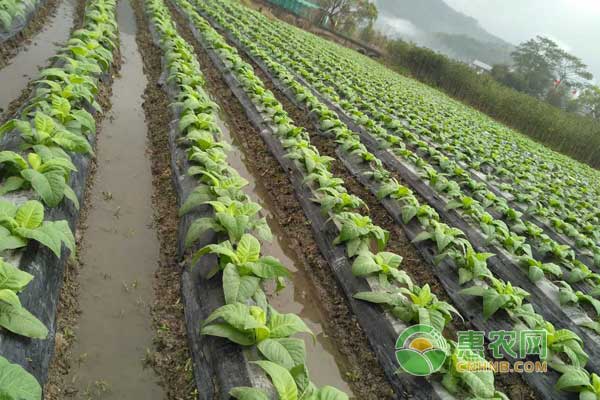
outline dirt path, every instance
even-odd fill
[[[153,275],[159,264],[159,242],[155,231],[152,227],[152,180],[150,162],[146,153],[146,127],[142,105],[142,97],[146,83],[142,68],[142,61],[135,40],[136,26],[132,9],[128,1],[120,1],[118,8],[121,52],[123,59],[120,75],[114,81],[111,111],[101,127],[102,133],[97,146],[97,171],[88,206],[87,224],[80,256],[83,266],[79,275],[81,316],[74,330],[76,339],[73,349],[72,366],[68,380],[73,387],[71,394],[78,399],[89,399],[101,395],[103,399],[164,399],[163,392],[157,382],[158,378],[151,368],[145,368],[143,361],[152,345],[153,335],[150,307],[153,301]]]

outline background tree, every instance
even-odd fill
[[[600,86],[590,86],[583,90],[583,93],[577,98],[577,102],[579,106],[579,110],[585,114],[587,114],[593,118],[600,121]]]
[[[370,25],[377,19],[378,13],[376,6],[368,0],[320,0],[320,4],[323,9],[326,16],[327,16],[330,27],[335,30],[340,30],[351,34],[355,32],[358,28]]]
[[[523,77],[526,86],[524,91],[539,98],[545,98],[550,102],[554,104],[560,103],[564,96],[575,88],[582,88],[588,83],[584,82],[593,78],[592,74],[587,71],[587,66],[578,58],[562,49],[551,39],[542,36],[538,36],[520,44],[511,54],[514,64],[515,72]]]

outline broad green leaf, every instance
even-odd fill
[[[253,363],[258,365],[269,375],[278,394],[280,400],[298,400],[298,392],[296,384],[290,372],[283,367],[269,361],[254,361]]]
[[[0,260],[0,289],[9,289],[18,292],[22,290],[33,279],[32,275],[24,271],[22,271],[18,268],[7,262]]]
[[[372,273],[381,271],[382,268],[376,263],[374,259],[375,255],[369,252],[359,255],[355,260],[352,265],[352,271],[353,275],[358,276],[366,276],[372,274]]]
[[[232,389],[229,393],[232,397],[238,400],[269,400],[269,397],[261,390],[256,388],[248,387],[237,387]]]
[[[260,256],[260,244],[258,240],[253,236],[249,234],[244,234],[237,245],[236,252],[241,262],[253,262],[258,260]]]
[[[19,206],[16,213],[15,220],[21,227],[29,229],[34,229],[38,227],[42,224],[44,217],[44,210],[43,206],[39,201],[29,200]]]
[[[588,373],[582,368],[571,367],[567,370],[558,380],[555,385],[556,390],[575,391],[579,391],[580,388],[590,385],[590,378]]]
[[[0,355],[0,399],[7,400],[42,400],[42,389],[40,385],[34,377],[18,364],[13,364]]]
[[[255,341],[251,334],[243,332],[237,330],[231,326],[226,324],[218,323],[220,324],[213,324],[205,326],[202,328],[200,333],[203,335],[215,336],[225,338],[233,342],[243,346],[248,346],[253,345]]]
[[[23,307],[0,301],[0,326],[10,331],[20,335],[37,339],[46,339],[49,330],[33,315]]]
[[[312,335],[312,331],[308,328],[302,319],[298,315],[290,313],[291,314],[280,314],[270,307],[271,314],[268,326],[271,329],[271,338],[279,338],[288,337],[296,333],[304,332]]]
[[[289,370],[295,366],[300,364],[304,364],[306,351],[304,341],[300,339],[292,338],[281,338],[279,339],[268,339],[264,340],[258,344],[258,348],[265,358],[284,367]]]

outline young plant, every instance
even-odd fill
[[[6,262],[0,258],[0,326],[14,333],[31,338],[44,339],[47,337],[48,331],[44,324],[22,306],[17,293],[23,290],[34,277]]]
[[[421,288],[415,286],[408,288],[400,288],[396,291],[359,292],[352,297],[362,300],[382,305],[386,308],[397,318],[407,323],[412,323],[427,324],[442,332],[445,326],[452,318],[452,312],[462,318],[457,310],[451,305],[443,301],[438,300],[436,296],[432,294],[428,283]]]
[[[198,240],[199,238],[206,230],[211,229],[217,232],[226,232],[231,243],[238,243],[244,234],[255,232],[262,239],[268,241],[272,240],[272,234],[265,218],[257,218],[257,214],[261,209],[261,205],[247,200],[243,202],[222,198],[222,201],[208,201],[205,203],[211,205],[214,211],[214,217],[209,217],[199,218],[193,222],[188,230],[185,240],[185,246],[188,247]]]
[[[78,209],[79,205],[77,196],[67,183],[69,178],[70,173],[78,170],[68,158],[58,157],[45,158],[34,152],[29,153],[26,159],[17,153],[10,151],[0,151],[0,165],[4,165],[9,175],[5,182],[0,188],[0,195],[13,191],[29,187],[33,188],[35,191],[49,207],[55,207],[62,201],[63,197],[67,197]]]
[[[486,287],[484,286],[474,285],[468,288],[461,290],[462,294],[483,297],[483,315],[486,320],[500,309],[504,309],[509,311],[521,308],[523,305],[523,300],[530,294],[518,287],[513,287],[510,282],[506,283],[490,276],[491,286]]]
[[[229,240],[218,244],[210,244],[197,251],[192,258],[192,265],[196,264],[200,257],[206,254],[216,254],[220,257],[217,264],[208,274],[208,278],[214,276],[219,270],[223,270],[223,286],[226,303],[244,302],[253,296],[257,292],[261,279],[277,278],[279,285],[282,279],[289,276],[289,272],[276,258],[268,256],[260,257],[260,242],[250,234],[244,234],[235,247]]]
[[[537,282],[544,277],[546,273],[554,276],[558,278],[562,277],[562,272],[561,268],[557,265],[553,263],[543,263],[529,256],[522,256],[519,260],[521,266],[527,268],[528,275],[529,279],[533,282]]]
[[[352,268],[353,275],[363,277],[371,275],[378,276],[380,284],[383,288],[390,288],[390,281],[395,281],[400,284],[412,287],[412,282],[409,276],[406,272],[398,269],[403,259],[402,257],[394,253],[388,252],[381,252],[374,254],[369,251],[359,254],[353,263]]]
[[[56,120],[40,111],[36,111],[32,122],[19,120],[12,120],[8,122],[0,128],[0,135],[13,129],[19,130],[23,139],[27,143],[27,147],[32,147],[35,145],[42,145],[50,147],[60,147],[65,150],[77,153],[89,154],[93,153],[91,146],[85,137],[79,134],[70,131]]]
[[[486,370],[470,371],[463,368],[459,369],[459,365],[464,365],[468,362],[485,363],[485,359],[470,350],[459,349],[455,342],[449,341],[451,346],[450,355],[447,359],[447,364],[446,371],[442,380],[442,385],[451,393],[457,395],[464,393],[464,398],[498,400],[510,400],[505,394],[496,390],[494,382],[494,374],[491,370]]]
[[[269,375],[280,400],[348,400],[348,396],[344,393],[333,387],[329,386],[318,388],[310,381],[307,368],[304,364],[297,366],[289,370],[276,363],[269,361],[256,361],[255,363]],[[234,398],[240,400],[269,400],[270,398],[262,389],[246,387],[236,387],[231,390],[229,394]]]
[[[344,212],[334,216],[336,223],[341,225],[340,232],[334,241],[334,245],[345,244],[348,256],[352,257],[362,252],[369,250],[372,243],[374,241],[379,251],[383,250],[389,238],[389,233],[378,226],[372,223],[371,219],[367,216],[363,216],[359,214],[350,212]]]
[[[47,247],[59,258],[61,254],[62,244],[65,244],[70,251],[74,254],[75,250],[75,240],[68,224],[66,220],[56,221],[44,221],[44,210],[43,206],[40,202],[32,200],[27,201],[18,207],[10,202],[0,199],[0,252],[6,250],[21,248],[26,246],[29,239],[35,240]]]
[[[205,321],[201,330],[202,335],[216,336],[225,338],[243,346],[249,346],[259,344],[266,340],[273,339],[284,347],[285,342],[277,339],[288,339],[293,335],[299,333],[308,333],[312,335],[311,331],[305,324],[300,317],[294,314],[281,314],[268,305],[266,309],[258,306],[251,306],[241,303],[232,303],[220,307],[212,313]],[[267,349],[273,342],[267,342],[271,344],[262,347],[268,355],[277,353],[270,351],[275,349]],[[288,353],[298,350],[297,341],[293,347],[286,347]],[[292,362],[303,361],[298,358]],[[292,360],[297,356],[289,355]]]

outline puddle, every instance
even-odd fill
[[[318,386],[328,385],[336,387],[353,397],[353,392],[343,376],[345,371],[349,371],[348,363],[343,355],[338,351],[332,339],[325,334],[321,323],[325,318],[318,304],[318,298],[308,276],[301,263],[296,260],[291,246],[282,227],[273,216],[271,210],[275,208],[269,199],[266,188],[259,182],[266,177],[260,177],[258,171],[251,171],[245,163],[245,157],[236,139],[232,137],[227,126],[228,116],[221,112],[219,123],[225,138],[232,146],[228,158],[229,164],[250,183],[246,188],[246,193],[256,202],[262,206],[262,214],[267,220],[273,234],[273,243],[262,243],[263,254],[277,257],[293,274],[285,289],[278,293],[273,290],[268,290],[269,303],[281,313],[295,313],[299,315],[316,336],[316,343],[309,337],[305,337],[307,356],[307,365],[309,369],[311,380]]]
[[[0,116],[6,109],[10,102],[18,98],[29,81],[38,77],[39,68],[46,66],[49,58],[55,55],[61,45],[68,39],[74,20],[74,12],[76,0],[63,0],[58,6],[55,16],[49,17],[49,21],[42,30],[32,37],[30,43],[24,45],[17,55],[10,60],[9,64],[0,70],[0,82],[2,82],[2,90],[0,90]]]
[[[142,97],[147,82],[142,69],[142,61],[135,40],[135,20],[131,5],[125,0],[118,4],[118,19],[123,60],[120,77],[116,78],[113,85],[112,110],[104,119],[97,150],[98,158],[97,171],[90,201],[83,247],[80,256],[84,264],[80,276],[81,287],[80,304],[82,312],[76,331],[77,341],[73,348],[73,367],[69,380],[78,391],[76,399],[164,399],[163,389],[158,385],[156,376],[151,368],[144,368],[143,362],[147,349],[151,349],[153,334],[151,324],[150,307],[153,300],[153,275],[158,266],[159,256],[159,242],[152,228],[152,183],[150,162],[146,154],[147,142]]]

